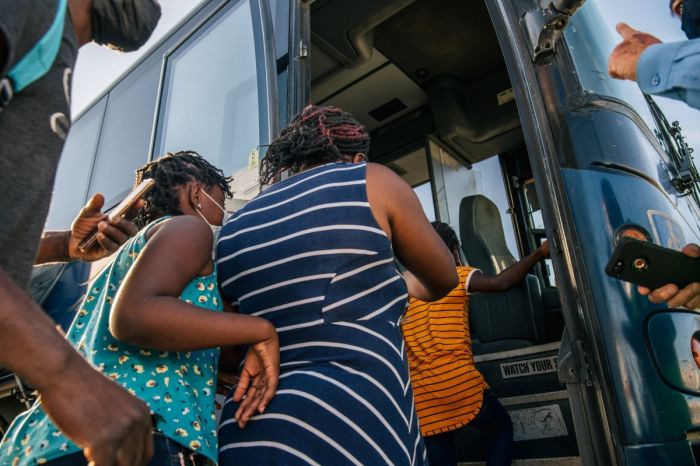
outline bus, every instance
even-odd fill
[[[506,293],[474,295],[470,303],[470,322],[476,363],[514,422],[514,452],[519,464],[581,465],[694,465],[693,447],[700,444],[700,369],[693,358],[692,345],[700,339],[700,313],[651,304],[630,285],[608,277],[603,271],[619,233],[632,227],[656,244],[677,249],[700,238],[700,183],[679,124],[670,123],[653,100],[642,94],[634,83],[615,81],[607,75],[607,57],[615,41],[601,15],[601,0],[203,0],[171,31],[74,120],[60,163],[46,229],[66,229],[77,211],[95,191],[104,193],[108,206],[115,206],[129,191],[136,168],[168,151],[196,150],[234,178],[230,208],[234,211],[261,191],[256,169],[268,145],[291,118],[309,103],[338,106],[352,113],[371,133],[370,160],[388,166],[413,187],[430,219],[449,223],[459,234],[466,262],[488,273],[498,273],[548,240],[552,258],[537,266],[521,285]],[[71,264],[37,269],[35,279],[44,285],[37,298],[56,321],[68,326],[87,280],[100,264]],[[459,436],[458,455],[461,462],[478,464],[484,453],[481,433],[467,430]],[[1,406],[9,405],[18,388],[8,375],[0,386]]]

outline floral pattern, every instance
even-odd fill
[[[217,462],[217,447],[214,398],[216,379],[219,349],[182,352],[170,352],[132,346],[116,340],[109,331],[109,316],[112,302],[123,279],[145,245],[147,232],[157,221],[148,226],[123,246],[114,259],[90,284],[88,294],[84,299],[68,332],[67,338],[96,369],[148,404],[153,414],[156,429],[173,440]],[[43,464],[51,460],[80,451],[79,447],[67,439],[52,422],[38,403],[15,420],[0,445],[0,466],[19,466]],[[202,308],[206,312],[222,310],[215,271],[210,276],[197,278],[188,284],[179,298]]]

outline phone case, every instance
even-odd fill
[[[658,288],[668,284],[675,284],[680,288],[684,288],[691,283],[700,281],[700,258],[692,258],[680,252],[646,242],[626,237],[619,241],[606,267],[606,274],[612,277],[652,289]]]

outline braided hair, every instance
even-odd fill
[[[296,173],[307,167],[346,160],[359,153],[367,154],[370,143],[369,135],[365,127],[356,120],[348,113],[336,107],[327,106],[321,107],[310,105],[303,110],[281,133],[279,137],[270,145],[267,154],[260,165],[260,179],[262,184],[270,184],[285,170],[289,169],[292,173]]]
[[[456,247],[459,251],[459,241],[457,237],[456,232],[447,224],[443,222],[436,221],[431,223],[433,227],[445,243],[451,252],[455,250]]]
[[[192,181],[196,181],[208,188],[219,186],[228,198],[232,197],[229,185],[231,178],[224,176],[223,171],[215,167],[197,153],[193,151],[181,151],[173,153],[169,153],[155,161],[149,163],[137,171],[134,186],[149,178],[156,181],[155,185],[144,197],[145,205],[133,222],[140,228],[157,219],[167,215],[182,215],[179,206],[179,193],[178,188]]]

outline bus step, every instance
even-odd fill
[[[559,458],[542,458],[514,460],[512,464],[516,466],[581,466],[581,461],[580,457],[563,457]],[[458,466],[485,466],[486,462],[463,462],[458,464]]]

